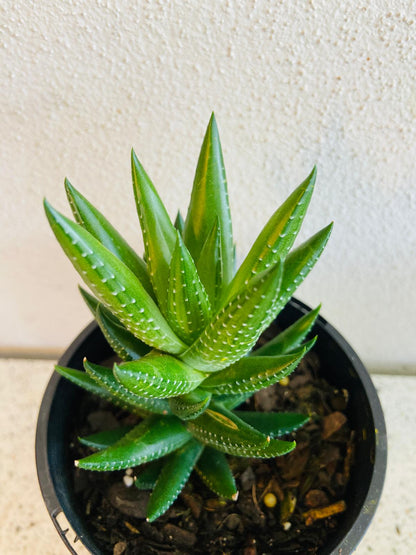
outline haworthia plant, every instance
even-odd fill
[[[332,223],[295,249],[291,250],[306,213],[316,180],[316,168],[272,215],[239,268],[235,271],[235,253],[224,165],[217,124],[212,114],[201,149],[186,220],[179,211],[173,224],[156,189],[134,152],[132,156],[133,189],[145,247],[141,258],[122,238],[103,215],[66,180],[65,187],[75,222],[60,214],[45,200],[46,214],[57,239],[91,292],[81,289],[82,295],[119,360],[112,369],[84,360],[84,371],[57,366],[56,370],[73,383],[135,414],[139,420],[138,425],[103,431],[80,440],[93,451],[90,455],[76,462],[78,467],[98,471],[134,468],[137,488],[153,490],[148,507],[148,520],[155,520],[175,501],[194,468],[209,488],[222,497],[237,499],[237,486],[227,460],[228,455],[269,458],[283,455],[296,447],[292,437],[282,438],[307,422],[308,415],[281,413],[258,413],[237,408],[259,390],[275,384],[295,370],[301,359],[314,345],[316,338],[309,338],[320,307],[305,315],[270,341],[256,349],[258,338],[280,312],[321,255],[331,231]]]

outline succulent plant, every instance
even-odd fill
[[[75,222],[58,212],[45,200],[46,215],[59,243],[93,294],[80,290],[110,345],[120,360],[112,369],[84,360],[85,371],[56,366],[57,372],[79,386],[141,417],[137,426],[98,433],[80,440],[93,448],[93,453],[75,463],[79,468],[100,471],[134,468],[136,487],[152,489],[148,510],[148,520],[153,521],[167,510],[179,494],[194,468],[215,494],[236,500],[238,488],[225,455],[268,458],[284,455],[294,449],[295,441],[279,438],[303,425],[309,417],[301,414],[254,412],[237,408],[257,391],[276,383],[291,373],[316,340],[305,340],[318,314],[319,307],[304,316],[263,346],[253,350],[260,336],[282,309],[318,259],[330,235],[332,224],[324,228],[298,247],[291,250],[305,215],[313,191],[316,174],[316,168],[272,215],[239,268],[235,272],[235,254],[225,172],[216,121],[212,114],[202,145],[186,219],[179,215],[173,225],[152,183],[133,151],[131,160],[134,193],[146,251],[142,258],[128,245],[103,215],[66,180],[65,187]]]

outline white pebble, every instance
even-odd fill
[[[284,531],[289,531],[291,527],[291,522],[287,521],[282,524]]]
[[[133,474],[133,469],[131,468],[129,468],[125,470],[125,474],[128,476],[132,476]]]
[[[133,477],[128,475],[126,475],[123,477],[123,481],[126,487],[131,487],[133,485],[134,481]]]

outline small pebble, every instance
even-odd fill
[[[290,381],[288,376],[287,376],[283,378],[279,381],[279,384],[284,387],[288,386]]]
[[[287,521],[288,522],[284,522],[282,525],[284,531],[289,531],[292,525],[291,522]]]
[[[133,474],[133,470],[132,468],[128,468],[127,470],[126,468],[125,474],[129,476],[132,476]]]
[[[275,507],[277,502],[277,500],[276,496],[272,493],[267,493],[264,497],[263,502],[266,507],[271,508]]]
[[[123,481],[126,487],[131,487],[133,485],[134,481],[133,477],[129,475],[126,474],[123,478]]]
[[[251,489],[256,480],[256,479],[255,475],[251,466],[248,466],[245,471],[241,474],[240,479],[241,484],[243,491],[247,491]]]
[[[127,546],[126,542],[122,541],[115,543],[113,550],[113,555],[121,555],[126,552],[125,551],[127,547]]]
[[[239,515],[235,513],[230,513],[232,514],[229,514],[226,520],[226,526],[229,530],[233,530],[237,529],[241,522],[241,519]]]

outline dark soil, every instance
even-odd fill
[[[288,455],[274,459],[250,459],[229,457],[237,481],[239,496],[236,502],[219,498],[206,488],[194,472],[178,499],[167,513],[150,525],[145,519],[145,508],[150,493],[124,486],[125,471],[112,473],[90,472],[74,468],[74,486],[83,511],[90,519],[93,532],[104,553],[117,555],[200,554],[303,554],[316,553],[335,529],[345,507],[344,496],[353,459],[354,445],[354,432],[350,430],[345,412],[348,401],[348,392],[336,390],[318,376],[319,362],[314,353],[309,353],[291,377],[287,385],[277,385],[257,393],[247,404],[247,408],[259,410],[294,411],[311,415],[310,422],[292,436],[297,440],[297,448]],[[122,412],[105,402],[86,395],[74,429],[74,440],[71,446],[73,458],[78,459],[90,453],[89,449],[79,444],[76,437],[134,422],[138,419]],[[265,506],[269,500],[277,502],[273,508]]]

